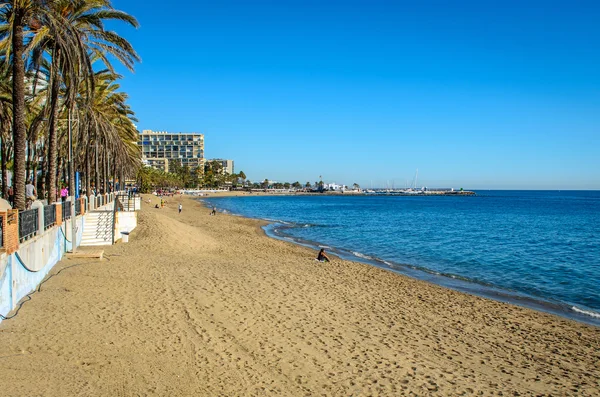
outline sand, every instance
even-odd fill
[[[600,394],[600,329],[524,308],[467,295],[359,263],[336,259],[331,263],[315,262],[316,251],[265,237],[258,221],[225,215],[209,216],[210,211],[191,199],[182,197],[183,213],[177,214],[178,198],[169,199],[166,209],[152,209],[158,198],[139,213],[139,227],[131,234],[129,243],[105,248],[105,261],[65,259],[52,270],[50,279],[25,303],[16,318],[0,323],[0,376],[2,396],[121,396],[144,395],[177,396],[282,396],[517,395],[596,396]]]

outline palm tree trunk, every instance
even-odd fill
[[[62,161],[62,169],[61,167],[62,176],[61,178],[63,182],[61,183],[64,185],[68,187],[67,183],[68,183],[67,177],[68,175],[68,158],[65,162],[65,160]]]
[[[40,193],[38,188],[37,190],[38,177],[37,172],[38,168],[37,151],[37,146],[34,145],[32,152],[32,157],[30,161],[31,161],[33,173],[32,176],[33,186],[37,187],[36,188],[37,197],[40,198],[39,193]]]
[[[86,194],[89,198],[91,194],[91,165],[90,152],[89,147],[86,147],[85,159],[86,175],[86,182],[85,186],[86,190]]]
[[[114,159],[113,161],[113,170],[112,174],[113,182],[113,191],[117,190],[116,189],[117,173],[117,163]]]
[[[109,193],[108,182],[109,182],[108,169],[108,165],[107,150],[104,151],[103,162],[103,170],[104,190],[104,194]]]
[[[2,190],[2,197],[7,200],[9,199],[8,194],[9,185],[8,174],[8,161],[11,155],[12,141],[9,137],[10,137],[10,122],[6,122],[2,124],[2,130],[0,130],[1,135],[0,156],[1,156],[0,163]]]
[[[63,166],[63,157],[59,155],[57,162],[57,171],[55,175],[55,180],[58,181],[60,180],[60,173],[62,172]],[[48,186],[48,189],[53,190],[54,190],[54,197],[58,196],[57,195],[57,192],[58,184],[56,184],[52,186]]]
[[[124,173],[124,167],[121,167],[120,178],[119,177],[120,185],[120,190],[124,191],[125,189],[126,191],[126,187]]]
[[[100,164],[99,173],[100,171],[100,180],[102,193],[105,193],[104,177],[105,173],[104,166],[104,156],[105,149],[102,149],[99,155],[100,156],[99,160]]]
[[[41,181],[41,188],[40,197],[43,199],[48,199],[46,177],[47,179],[47,140],[44,140],[44,143],[41,148],[41,155],[40,153],[41,158],[40,167],[41,173],[40,177]]]
[[[8,152],[9,152],[7,147],[6,140],[3,139],[2,143],[0,165],[1,170],[2,188],[2,197],[8,201],[8,179],[7,166]]]
[[[13,28],[12,37],[13,59],[13,80],[12,78],[13,90],[12,96],[13,104],[13,130],[14,152],[13,183],[15,207],[21,210],[25,210],[26,205],[25,188],[25,152],[26,140],[25,117],[25,104],[24,100],[25,92],[25,68],[23,55],[24,51],[24,33],[23,29],[24,23],[24,13],[22,8],[17,6],[15,1],[13,11]]]
[[[28,139],[26,139],[25,154],[26,154],[25,169],[25,180],[27,181],[31,180],[31,164],[32,160],[31,149],[31,144]]]
[[[46,179],[47,174],[46,167],[46,157],[44,151],[42,150],[43,151],[42,155],[42,159],[40,168],[41,172],[40,178],[41,182],[40,197],[43,199],[47,198]]]
[[[97,195],[100,191],[100,175],[99,162],[98,155],[99,157],[98,148],[98,140],[97,142],[98,137],[96,133],[95,152],[95,183],[96,193]]]
[[[58,65],[60,53],[58,49],[55,48],[51,70],[50,108],[49,124],[47,161],[48,171],[46,175],[46,185],[49,190],[48,197],[48,202],[51,203],[56,202],[57,170],[57,150],[57,130],[58,106],[60,85],[58,71]]]
[[[73,113],[73,107],[71,104],[68,113],[68,149],[69,167],[68,171],[69,183],[69,195],[75,197],[76,195],[77,186],[75,184],[75,161],[73,153],[73,131],[71,118]]]

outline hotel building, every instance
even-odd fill
[[[208,160],[208,162],[213,162],[215,161],[222,165],[222,173],[232,175],[234,172],[234,161],[232,160],[218,159],[210,159],[212,160]]]
[[[199,173],[203,175],[204,165],[204,135],[197,133],[172,133],[161,131],[143,130],[139,138],[139,142],[142,152],[142,160],[146,165],[169,172],[169,162],[173,160],[177,161],[183,166],[187,166],[192,170],[197,168]]]

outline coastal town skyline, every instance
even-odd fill
[[[598,109],[600,80],[596,72],[600,63],[597,46],[600,29],[594,22],[600,14],[598,5],[592,2],[565,3],[507,2],[497,5],[463,2],[450,6],[438,2],[416,5],[383,2],[252,4],[237,2],[211,3],[197,2],[175,20],[166,20],[150,2],[118,1],[114,6],[138,17],[140,29],[125,29],[122,34],[131,41],[143,59],[133,75],[124,72],[123,87],[130,95],[129,101],[139,120],[139,130],[197,131],[206,135],[206,158],[230,158],[253,179],[314,181],[319,174],[331,182],[404,186],[418,167],[422,185],[476,189],[600,189],[600,161],[596,154],[600,146]]]

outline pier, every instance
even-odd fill
[[[372,195],[384,195],[407,196],[472,196],[477,194],[473,191],[462,190],[444,189],[431,189],[433,190],[425,189],[416,190],[412,189],[369,189],[364,191],[365,194]]]

